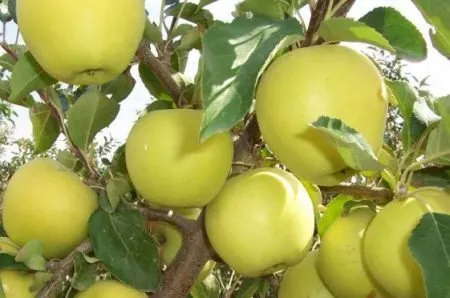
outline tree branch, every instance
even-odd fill
[[[314,38],[319,27],[323,20],[325,19],[328,8],[331,0],[318,0],[318,1],[314,10],[311,16],[305,38],[302,43],[302,47],[312,46],[314,44],[315,40]]]
[[[394,192],[390,189],[378,187],[369,187],[361,185],[342,184],[334,186],[320,186],[321,191],[330,195],[344,194],[353,196],[357,197],[370,198],[384,202],[390,202],[394,197]]]
[[[160,290],[151,296],[153,298],[180,298],[187,297],[198,276],[205,265],[213,256],[214,252],[209,243],[204,227],[204,213],[203,210],[198,220],[185,231],[185,235],[182,246],[174,260],[164,274]]]
[[[195,220],[188,219],[180,215],[173,213],[169,213],[169,210],[159,209],[155,209],[149,208],[143,205],[137,208],[143,216],[149,221],[164,221],[175,226],[180,229],[183,233],[190,232],[195,229],[197,224]]]
[[[61,291],[63,283],[66,281],[67,276],[71,275],[74,266],[73,261],[73,255],[77,252],[83,253],[87,253],[91,251],[92,247],[89,241],[86,241],[81,244],[71,253],[65,258],[58,262],[56,266],[52,266],[53,275],[51,280],[38,292],[37,298],[53,298],[58,296]]]
[[[173,78],[169,68],[164,65],[159,59],[152,54],[149,43],[142,42],[137,52],[137,56],[139,61],[147,65],[155,74],[159,78],[160,82],[164,85],[169,93],[176,103],[178,103],[182,97],[182,91],[179,86]]]

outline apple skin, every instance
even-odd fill
[[[85,290],[75,295],[75,298],[125,298],[145,298],[148,296],[143,292],[141,292],[133,288],[118,281],[114,280],[102,280],[96,282],[91,286]]]
[[[31,240],[39,240],[43,243],[44,249],[43,256],[48,259],[65,257],[80,243],[88,236],[88,222],[91,215],[98,207],[97,195],[94,191],[81,181],[78,176],[53,159],[47,158],[36,158],[18,169],[8,183],[4,196],[2,218],[5,230],[9,238],[21,247]]]
[[[84,85],[102,84],[112,80],[125,70],[133,59],[139,44],[142,39],[146,21],[144,0],[118,0],[112,5],[110,0],[83,1],[75,0],[39,0],[19,0],[17,4],[17,20],[23,38],[30,52],[45,71],[58,80],[69,84]]]
[[[148,203],[169,208],[193,208],[202,207],[211,201],[220,190],[227,178],[231,170],[233,155],[233,142],[230,132],[219,133],[200,144],[200,129],[203,111],[191,109],[154,110],[141,117],[132,128],[127,139],[125,151],[126,164],[130,178],[136,189]]]
[[[364,232],[376,214],[372,209],[366,206],[358,206],[351,209],[349,214],[339,217],[327,230],[321,240],[320,248],[317,259],[317,268],[320,276],[330,291],[337,297],[369,297],[373,298],[385,296],[365,269],[362,254],[362,244]]]
[[[0,272],[0,278],[2,285],[6,298],[32,298],[36,297],[38,290],[34,291],[30,291],[30,290],[34,283],[33,275],[27,272],[23,272],[9,269],[2,269]]]
[[[278,298],[334,298],[335,296],[331,293],[323,282],[317,271],[317,257],[318,251],[315,250],[308,253],[306,257],[299,264],[287,268],[279,285],[278,294]]]
[[[363,244],[363,255],[367,270],[392,297],[401,298],[425,298],[426,296],[424,284],[420,268],[416,262],[414,257],[410,252],[408,246],[409,237],[423,215],[431,211],[441,213],[450,214],[450,195],[448,192],[430,189],[415,189],[416,194],[406,199],[395,199],[384,206],[384,207],[371,222],[366,231]],[[426,205],[422,205],[418,197],[423,199]]]
[[[215,199],[205,207],[205,228],[211,245],[224,262],[238,273],[248,277],[257,277],[275,272],[296,264],[304,258],[312,244],[315,221],[314,207],[306,189],[292,174],[277,168],[262,167],[242,173],[229,179]]]
[[[377,155],[382,145],[388,106],[388,93],[382,76],[375,65],[364,55],[350,48],[339,45],[321,45],[298,49],[289,52],[275,59],[262,76],[256,91],[255,111],[262,136],[269,148],[284,165],[301,180],[306,180],[314,184],[326,186],[338,184],[353,175],[354,171],[347,168],[343,160],[327,139],[326,134],[309,126],[321,116],[341,119],[345,123],[361,133]]]

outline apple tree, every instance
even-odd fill
[[[32,155],[6,177],[1,210],[0,271],[1,297],[152,297],[156,298],[213,297],[450,297],[450,177],[448,173],[450,149],[450,96],[435,98],[423,88],[425,81],[406,80],[399,67],[402,61],[420,62],[427,58],[430,46],[450,60],[450,3],[446,0],[411,0],[430,27],[430,44],[412,22],[392,7],[379,6],[357,19],[347,16],[356,0],[243,0],[236,4],[230,23],[215,19],[209,8],[225,0],[162,1],[159,20],[153,20],[143,0],[92,1],[24,0],[1,0],[1,19],[6,37],[6,24],[16,24],[24,43],[1,41],[1,104],[27,108],[33,128]],[[103,131],[113,122],[140,80],[152,102],[138,115],[126,139],[112,154],[95,144]],[[390,61],[351,47],[358,41],[394,58]],[[195,78],[186,79],[186,66],[193,53],[200,54]],[[64,138],[65,148],[52,155],[57,138]]]

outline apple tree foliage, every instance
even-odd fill
[[[388,193],[398,193],[409,187],[450,187],[449,163],[450,159],[450,96],[435,98],[421,88],[425,82],[412,83],[392,68],[400,61],[420,62],[427,58],[429,51],[424,37],[411,21],[394,8],[380,6],[357,19],[346,17],[347,11],[355,1],[245,0],[236,6],[233,21],[226,23],[215,19],[207,7],[218,0],[182,1],[163,1],[161,14],[165,21],[159,24],[148,18],[142,43],[157,49],[158,57],[156,64],[141,55],[133,62],[138,71],[138,79],[128,69],[112,81],[100,86],[75,86],[61,84],[44,71],[24,45],[2,41],[0,92],[2,112],[9,105],[27,107],[33,128],[33,154],[45,154],[53,150],[56,139],[67,138],[67,148],[52,156],[76,171],[97,189],[101,206],[91,218],[89,229],[91,247],[73,253],[54,267],[44,263],[38,243],[31,242],[23,248],[19,258],[0,258],[0,268],[27,268],[40,274],[40,282],[46,285],[48,297],[70,297],[76,292],[88,288],[99,275],[110,275],[135,288],[150,293],[160,291],[170,282],[183,279],[165,278],[166,274],[182,274],[176,270],[161,271],[156,240],[147,233],[147,219],[138,209],[128,207],[136,198],[136,192],[129,180],[124,162],[124,147],[120,145],[111,158],[95,156],[95,137],[115,120],[120,108],[136,85],[136,80],[142,80],[152,100],[144,112],[181,107],[202,107],[204,111],[200,139],[205,140],[222,130],[240,133],[253,112],[254,92],[261,74],[272,60],[290,48],[321,43],[361,42],[395,58],[394,62],[373,58],[383,72],[390,96],[390,118],[386,132],[386,154],[376,158],[360,134],[343,123],[337,127],[328,117],[321,117],[311,124],[328,135],[349,167],[359,172],[351,182],[367,188],[382,188]],[[408,245],[422,271],[428,297],[450,297],[450,215],[430,213],[423,217],[410,236]],[[219,264],[211,276],[188,287],[184,294],[190,297],[266,297],[276,295],[277,274],[268,277],[248,278],[237,276],[224,264]],[[450,3],[446,0],[411,0],[427,23],[434,28],[429,31],[433,48],[450,60]],[[339,215],[355,204],[372,205],[379,201],[358,200],[353,197],[333,194],[323,201],[325,210],[318,216],[317,231],[321,236]],[[197,75],[192,82],[183,77],[189,54],[194,51],[201,54]],[[15,21],[15,0],[2,0],[0,17],[3,24]],[[278,161],[263,145],[256,152],[265,165],[276,165]],[[297,13],[301,9],[311,9],[313,16],[308,24]],[[330,188],[314,188],[319,196],[327,194]],[[90,176],[93,168],[101,169],[99,176]],[[175,263],[185,262],[183,255]],[[189,250],[195,254],[199,249]]]

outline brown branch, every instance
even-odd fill
[[[319,0],[311,16],[305,38],[302,43],[302,47],[305,47],[310,46],[314,44],[314,37],[320,25],[323,21],[325,19],[328,8],[329,5],[331,0]]]
[[[255,146],[260,143],[260,139],[261,135],[256,117],[254,114],[248,121],[243,132],[241,134],[237,140],[235,140],[234,144],[233,171],[232,169],[233,174],[238,174],[243,172],[249,169],[249,165],[256,165],[258,161],[258,158],[255,151]]]
[[[336,12],[334,15],[334,17],[337,17],[346,16],[356,1],[357,0],[347,0],[347,2],[340,7]]]
[[[193,285],[204,266],[213,256],[214,252],[209,243],[204,227],[204,212],[202,212],[198,220],[185,231],[185,235],[183,243],[176,257],[164,274],[162,283],[159,291],[151,295],[152,298],[182,298],[187,297]]]
[[[155,209],[147,207],[148,206],[141,205],[138,209],[143,216],[149,221],[164,221],[168,223],[173,225],[181,230],[184,234],[191,231],[195,228],[197,224],[195,220],[188,219],[180,215],[173,213],[169,214],[169,210],[159,209]]]
[[[369,187],[361,185],[341,184],[334,186],[320,186],[320,190],[324,193],[331,195],[344,194],[354,196],[356,197],[369,198],[385,202],[391,201],[394,197],[394,192],[390,189],[378,187]]]
[[[18,60],[18,56],[16,52],[7,45],[6,43],[2,42],[0,44],[1,46],[10,57],[15,61],[17,61]]]
[[[38,292],[37,298],[50,298],[57,297],[60,292],[61,292],[63,283],[66,281],[67,276],[70,276],[73,270],[74,266],[73,261],[73,257],[76,252],[87,253],[91,251],[92,247],[89,241],[86,241],[81,244],[71,253],[66,257],[57,263],[54,267],[53,265],[51,270],[54,274],[51,280]]]
[[[152,52],[148,43],[142,42],[137,52],[137,56],[139,61],[147,65],[156,75],[160,81],[166,88],[170,95],[174,100],[177,104],[182,98],[182,91],[179,86],[173,78],[171,73],[168,67],[163,64],[158,58],[154,56]]]

